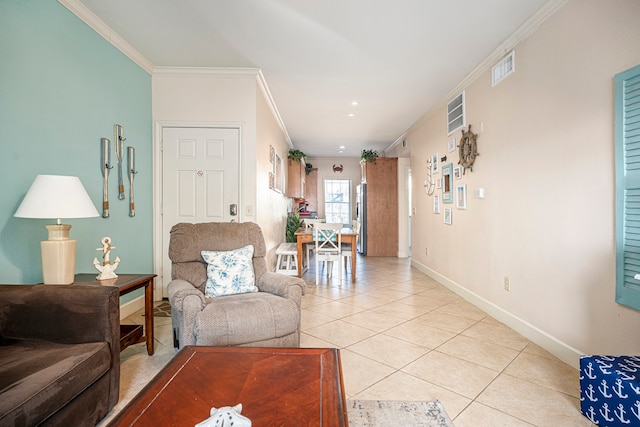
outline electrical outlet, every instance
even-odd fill
[[[504,290],[506,291],[510,291],[510,278],[507,276],[505,276],[504,279]]]

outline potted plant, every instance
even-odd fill
[[[379,156],[376,150],[362,150],[361,155],[361,163],[367,162],[371,162],[375,163],[376,160]]]
[[[295,212],[296,213],[290,213],[287,215],[286,234],[286,243],[292,243],[297,242],[297,238],[294,233],[302,226],[302,222],[300,219],[299,213]]]
[[[288,153],[289,164],[291,164],[292,159],[293,160],[300,164],[301,160],[306,160],[306,156],[302,151],[295,149],[290,149]]]
[[[305,171],[306,175],[309,175],[311,172],[313,168],[312,164],[311,164],[307,162],[305,165]]]

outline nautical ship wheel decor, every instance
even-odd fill
[[[468,125],[468,131],[462,130],[462,137],[459,144],[459,160],[458,164],[463,167],[463,176],[467,169],[474,170],[472,169],[476,158],[480,154],[477,151],[477,134],[471,133],[471,125]]]

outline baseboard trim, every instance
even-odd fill
[[[130,301],[121,305],[120,308],[120,321],[130,316],[139,310],[144,308],[144,295],[139,296]]]
[[[579,358],[582,353],[563,342],[491,302],[478,295],[423,264],[412,259],[411,263],[413,267],[424,273],[444,286],[457,294],[467,301],[486,312],[493,317],[511,328],[526,338],[574,368],[579,370]]]

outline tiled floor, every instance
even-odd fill
[[[346,271],[345,282],[340,286],[335,265],[333,279],[321,278],[321,284],[316,286],[313,266],[304,276],[308,284],[307,293],[303,298],[301,347],[340,347],[347,398],[391,400],[440,400],[457,427],[540,426],[593,426],[579,411],[579,389],[578,372],[478,309],[414,268],[407,259],[367,257],[358,259],[358,280],[352,285],[350,271]],[[174,355],[169,318],[156,318],[156,354],[152,357],[147,356],[144,344],[132,346],[121,353],[122,366],[120,402],[103,423],[121,409]],[[142,313],[137,313],[126,320],[143,324]]]

